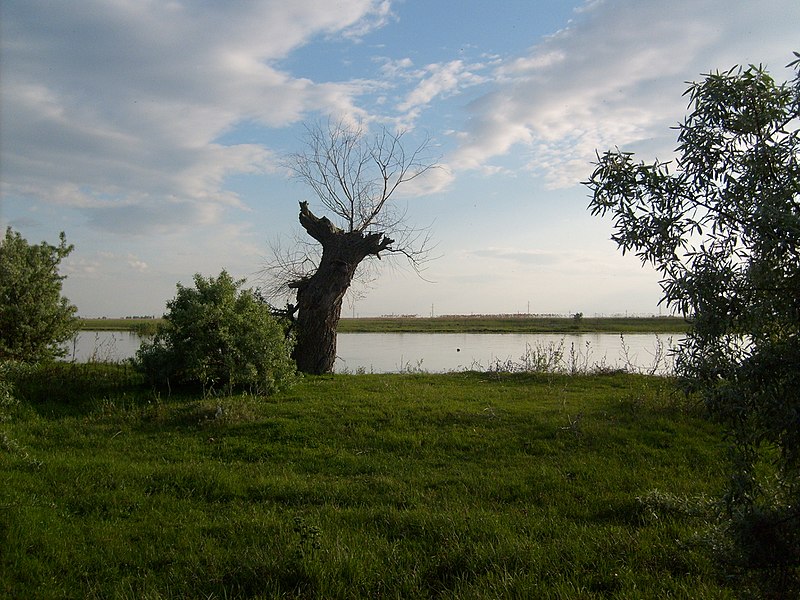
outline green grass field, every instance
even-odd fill
[[[156,393],[139,384],[136,375],[123,366],[66,364],[17,378],[18,405],[6,400],[0,430],[0,596],[11,598],[712,598],[735,597],[715,571],[706,539],[710,521],[707,498],[720,494],[724,451],[719,431],[663,379],[624,374],[567,376],[538,374],[354,375],[307,377],[290,391],[267,399],[245,396],[212,398],[184,393]]]
[[[422,332],[435,333],[448,332],[471,333],[592,333],[598,332],[619,333],[682,333],[688,329],[685,319],[673,317],[587,317],[580,319],[557,317],[521,316],[447,316],[430,318],[401,317],[341,318],[338,331],[343,333],[366,332],[376,333],[409,332]],[[81,319],[81,328],[85,330],[132,330],[152,328],[164,320],[131,318],[132,319]]]

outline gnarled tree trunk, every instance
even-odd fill
[[[367,233],[359,231],[347,232],[337,227],[326,217],[319,218],[310,211],[306,202],[301,202],[299,221],[308,234],[320,243],[323,249],[320,264],[313,275],[291,283],[289,287],[296,288],[297,296],[295,329],[297,338],[293,356],[300,371],[311,374],[321,374],[333,371],[336,355],[336,332],[341,313],[342,300],[361,261],[372,254],[379,258],[379,252],[388,248],[393,240],[380,233]]]

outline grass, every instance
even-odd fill
[[[342,333],[444,333],[448,332],[469,333],[682,333],[689,329],[685,320],[675,317],[585,317],[581,319],[558,317],[523,316],[449,316],[429,318],[402,317],[354,318],[341,318],[338,331]],[[128,330],[152,333],[164,319],[81,319],[81,330]]]
[[[514,315],[504,316],[488,316],[448,316],[428,318],[402,317],[356,318],[344,318],[340,320],[339,331],[343,333],[355,332],[442,333],[456,332],[461,333],[683,333],[687,331],[687,324],[683,319],[672,317],[619,317],[575,318]]]
[[[79,321],[79,329],[86,331],[130,331],[142,334],[153,334],[157,331],[158,327],[165,323],[164,318],[81,318]]]
[[[664,379],[629,374],[581,375],[474,373],[309,376],[289,392],[265,399],[248,396],[205,398],[189,393],[160,394],[141,386],[135,373],[120,365],[61,365],[56,372],[35,371],[17,380],[18,404],[7,402],[0,435],[0,597],[23,598],[734,598],[733,591],[716,575],[704,541],[706,498],[720,493],[723,450],[719,431],[672,391]]]

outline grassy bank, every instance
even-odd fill
[[[580,319],[559,317],[499,316],[446,316],[430,318],[402,317],[342,318],[339,325],[339,332],[346,333],[364,332],[379,333],[385,332],[434,333],[450,332],[465,333],[599,333],[681,333],[687,331],[687,324],[683,319],[671,317],[585,317]],[[81,328],[85,330],[129,330],[136,331],[157,326],[163,319],[81,319]]]
[[[687,324],[683,319],[668,317],[650,317],[646,318],[622,317],[575,318],[528,316],[445,316],[429,318],[401,317],[356,318],[341,318],[339,332],[392,332],[467,333],[662,333],[679,333],[687,331]]]
[[[81,318],[79,321],[79,329],[86,331],[129,331],[147,333],[154,333],[159,326],[164,323],[164,319],[160,318]]]
[[[580,376],[481,374],[474,373],[308,377],[288,393],[266,399],[243,396],[219,398],[158,394],[138,385],[136,375],[121,366],[61,365],[57,372],[32,374],[17,387],[24,402],[7,408],[0,430],[0,596],[32,598],[728,598],[734,595],[714,574],[704,541],[703,497],[719,493],[722,453],[719,432],[670,391],[665,380],[624,374]]]

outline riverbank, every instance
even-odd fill
[[[406,317],[341,318],[338,331],[344,333],[360,333],[364,332],[383,333],[684,333],[689,329],[685,320],[673,317],[560,317],[516,315],[482,315],[476,316]]]
[[[706,535],[714,517],[707,498],[718,497],[725,454],[720,432],[662,378],[620,374],[570,377],[548,374],[458,373],[443,375],[342,375],[304,378],[294,389],[266,399],[247,395],[212,397],[177,392],[156,394],[125,365],[60,365],[22,377],[17,406],[1,405],[0,434],[6,453],[0,464],[0,534],[0,597],[247,598],[504,598],[639,597],[734,598],[733,590],[716,573]]]
[[[482,315],[478,316],[405,317],[341,318],[338,329],[339,333],[666,333],[685,333],[689,326],[684,319],[675,317],[563,317],[513,315]],[[143,319],[139,318],[121,319],[98,318],[94,319],[81,319],[81,329],[88,331],[154,331],[164,319]]]

